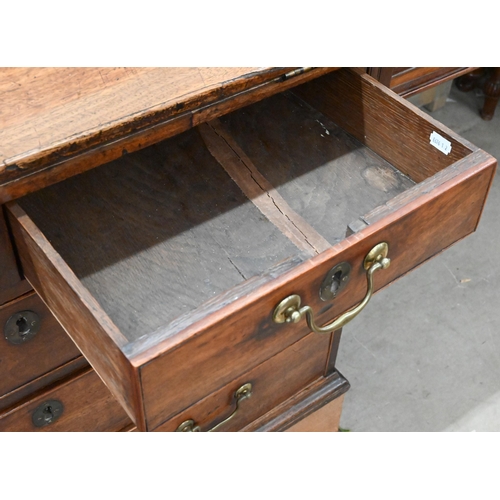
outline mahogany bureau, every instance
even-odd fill
[[[361,70],[344,68],[98,68],[14,69],[0,71],[0,203],[4,204],[0,230],[0,313],[4,331],[0,347],[0,431],[21,431],[328,431],[337,429],[343,397],[350,385],[335,366],[342,328],[368,307],[372,295],[476,229],[494,172],[496,160],[404,100]]]

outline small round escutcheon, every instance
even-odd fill
[[[64,407],[61,401],[55,400],[48,400],[43,403],[34,410],[32,417],[32,421],[35,427],[43,427],[48,425],[52,423],[58,419],[62,415]]]
[[[17,345],[22,344],[31,339],[36,335],[40,328],[41,323],[38,314],[32,311],[27,310],[25,311],[20,311],[12,315],[5,324],[4,329],[4,335],[6,340],[12,344]]]

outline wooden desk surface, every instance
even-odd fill
[[[74,148],[90,143],[95,136],[117,137],[121,130],[142,119],[149,118],[161,111],[175,115],[176,111],[189,109],[194,105],[200,106],[224,95],[230,95],[249,85],[255,85],[275,76],[280,70],[252,68],[7,68],[0,71],[0,172],[11,171],[48,152],[52,149],[61,149],[64,143],[71,142]]]
[[[145,146],[147,141],[157,141],[196,125],[193,115],[209,108],[221,108],[223,103],[261,87],[275,86],[292,68],[260,68],[232,67],[224,68],[0,68],[0,204],[24,194]],[[46,171],[81,156],[72,170],[65,173]],[[114,143],[113,154],[101,150],[101,157],[96,156],[96,149]],[[309,78],[334,69],[320,68],[301,76]],[[153,136],[145,131],[163,126],[167,121],[170,127]],[[209,118],[218,111],[209,110],[206,114]],[[37,174],[44,170],[42,181]],[[227,104],[224,112],[232,108]]]

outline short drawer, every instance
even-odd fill
[[[242,109],[180,135],[30,195],[7,207],[25,275],[140,429],[152,431],[308,335],[313,327],[292,311],[297,297],[314,311],[316,326],[334,320],[359,304],[365,305],[372,294],[476,229],[497,161],[367,76],[345,68]],[[388,258],[367,272],[367,255],[381,243],[388,244]],[[277,306],[293,295],[295,301],[276,314]],[[299,322],[278,323],[286,318]]]
[[[78,349],[36,293],[32,293],[0,307],[0,323],[2,327],[2,335],[0,341],[0,397],[36,379],[81,355]]]
[[[155,431],[191,431],[195,429],[204,432],[212,429],[223,432],[230,431],[238,431],[295,394],[312,382],[323,377],[327,360],[329,337],[310,334],[250,371],[243,374],[215,393],[210,395],[159,427]]]
[[[88,369],[64,383],[9,411],[0,415],[0,431],[7,432],[51,431],[56,432],[106,432],[119,431],[132,424],[121,406],[114,398],[93,370]]]

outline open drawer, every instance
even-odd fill
[[[108,164],[29,195],[8,206],[8,212],[25,275],[141,431],[155,429],[307,336],[315,326],[329,323],[361,303],[365,305],[372,291],[383,287],[476,229],[497,162],[369,77],[344,68],[227,115]],[[365,259],[380,242],[389,248],[370,263]],[[290,296],[300,296],[302,307],[293,298],[279,310],[275,309]],[[307,315],[303,305],[311,306],[315,319]],[[334,329],[351,319],[341,316]]]

